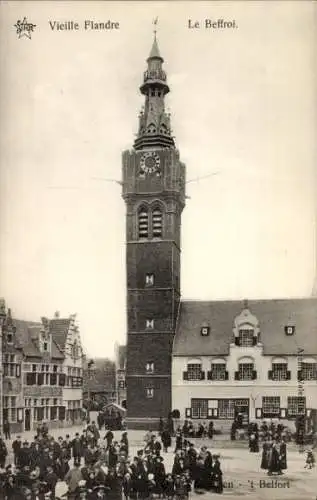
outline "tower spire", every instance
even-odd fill
[[[157,30],[158,16],[153,21],[154,30],[153,28],[154,37],[152,47],[147,62],[147,69],[144,73],[143,78],[143,83],[140,88],[140,92],[145,96],[144,108],[139,115],[139,127],[134,146],[135,150],[141,150],[155,147],[174,148],[175,146],[171,131],[170,116],[165,110],[165,96],[169,91],[166,74],[162,67],[164,61],[159,50],[157,38]]]

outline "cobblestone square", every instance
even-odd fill
[[[316,468],[309,470],[305,469],[305,455],[299,452],[294,444],[289,445],[287,454],[288,470],[281,476],[268,476],[260,468],[261,452],[252,454],[244,447],[234,447],[230,441],[222,439],[217,441],[203,440],[195,440],[197,449],[204,444],[214,453],[219,453],[222,467],[224,486],[223,499],[239,499],[244,496],[251,500],[266,500],[271,498],[284,500],[316,500],[317,492],[317,475]],[[143,445],[144,432],[132,430],[128,432],[131,459]],[[73,428],[55,429],[50,432],[55,437],[69,434],[73,437],[76,432],[81,432],[82,427],[71,427]],[[167,471],[171,471],[174,455],[172,447],[168,453],[163,453],[165,467]],[[65,493],[67,489],[65,483],[58,483],[57,496]],[[202,496],[207,500],[216,495],[208,493],[198,495],[193,492],[190,497],[197,498]],[[34,433],[24,433],[22,438],[32,440]],[[120,440],[121,432],[115,431],[115,439]],[[105,433],[104,429],[100,434],[103,440]],[[11,450],[12,438],[10,442],[6,443]]]

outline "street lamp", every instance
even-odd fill
[[[3,363],[2,346],[3,326],[6,316],[5,302],[4,299],[0,299],[0,433],[2,433],[3,427]]]

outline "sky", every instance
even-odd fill
[[[64,317],[76,312],[84,347],[89,356],[113,357],[115,342],[125,342],[126,328],[125,231],[125,208],[119,184],[101,179],[121,180],[121,152],[131,148],[137,131],[137,117],[143,103],[139,90],[153,38],[153,20],[158,16],[157,36],[171,91],[167,98],[167,107],[171,110],[173,131],[182,161],[187,164],[187,180],[200,179],[187,184],[187,202],[182,219],[181,289],[183,298],[205,300],[310,296],[314,282],[316,258],[316,168],[317,4],[313,2],[30,2],[1,1],[0,8],[1,121],[0,129],[0,293],[16,318],[37,321],[42,316],[52,317],[56,310]],[[18,37],[13,25],[24,16],[36,26],[31,39]],[[83,30],[84,20],[120,22],[117,30]],[[76,31],[53,31],[48,21],[77,21],[81,28]],[[236,29],[205,29],[204,19],[236,21]],[[188,20],[200,22],[201,28],[189,29]]]

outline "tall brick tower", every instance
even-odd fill
[[[147,67],[140,90],[146,100],[139,116],[138,134],[132,150],[123,152],[123,190],[122,195],[126,205],[126,258],[127,280],[127,422],[130,428],[147,428],[152,425],[156,425],[160,417],[166,418],[171,409],[171,353],[180,300],[180,242],[181,214],[185,204],[185,165],[181,162],[172,135],[169,115],[165,110],[165,97],[169,90],[166,79],[166,74],[162,68],[163,60],[160,54],[155,34],[152,48],[147,61]]]

